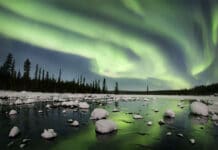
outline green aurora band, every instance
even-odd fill
[[[60,1],[56,0],[49,0],[45,1],[39,0],[0,0],[0,34],[9,38],[43,48],[81,56],[89,59],[92,65],[91,70],[96,74],[114,78],[122,78],[143,79],[154,78],[169,83],[172,89],[181,88],[188,88],[193,86],[193,81],[198,81],[202,80],[201,75],[208,71],[208,69],[212,70],[213,77],[216,78],[217,71],[212,66],[216,59],[218,39],[218,3],[212,0],[207,3],[211,4],[209,11],[210,18],[206,17],[205,12],[200,2],[193,0],[194,5],[189,5],[189,2],[182,3],[175,0],[143,0],[76,0],[72,1],[64,0]],[[147,32],[152,33],[157,36],[161,37],[177,46],[173,49],[174,53],[182,54],[183,58],[181,58],[186,67],[184,72],[173,62],[171,57],[167,53],[167,49],[162,46],[155,40],[150,38]],[[137,56],[137,60],[131,58],[126,52],[127,50]],[[121,23],[127,27],[120,27],[117,23]],[[104,17],[113,20],[108,22]],[[134,32],[138,30],[143,33]]]

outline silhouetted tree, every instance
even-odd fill
[[[24,63],[24,71],[23,75],[24,87],[25,90],[29,89],[30,85],[30,75],[31,63],[29,59],[26,59]]]
[[[104,93],[108,92],[107,91],[106,79],[105,78],[103,79],[102,92]]]
[[[118,94],[119,93],[118,82],[116,82],[115,85],[115,94]]]

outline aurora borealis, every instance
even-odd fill
[[[196,85],[205,84],[210,84],[218,81],[218,10],[218,1],[214,0],[128,0],[44,0],[0,0],[0,38],[4,38],[8,41],[12,40],[39,48],[71,55],[78,56],[90,63],[89,71],[99,77],[107,77],[113,81],[117,80],[121,82],[121,88],[126,89],[145,89],[145,84],[147,81],[152,89],[172,89],[189,88]],[[131,84],[134,82],[141,83],[137,88]],[[6,51],[11,49],[6,47]]]

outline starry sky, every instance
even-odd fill
[[[207,84],[218,82],[218,0],[101,0],[6,0],[0,0],[0,62],[3,62],[8,52],[12,52],[16,58],[17,64],[16,68],[22,70],[22,63],[25,58],[30,58],[33,66],[37,63],[49,71],[57,74],[59,68],[63,68],[63,76],[64,80],[69,80],[82,74],[89,80],[107,78],[109,89],[112,89],[115,81],[119,82],[120,89],[125,90],[145,90],[148,83],[150,89],[155,90],[189,88],[196,85]]]

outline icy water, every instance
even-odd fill
[[[35,104],[14,106],[0,106],[0,149],[20,149],[19,146],[23,138],[30,138],[31,140],[24,149],[37,150],[73,150],[100,150],[102,149],[107,150],[114,149],[124,150],[147,149],[169,149],[167,150],[179,149],[183,150],[194,149],[210,149],[212,150],[217,149],[218,143],[218,128],[210,119],[191,116],[189,113],[190,100],[183,101],[184,108],[182,109],[176,105],[182,101],[176,100],[162,99],[146,101],[142,100],[130,101],[120,101],[102,105],[95,103],[89,103],[91,107],[88,111],[77,111],[60,107],[58,108],[53,108],[48,111],[45,107],[46,104],[51,104],[51,102],[36,103]],[[110,112],[109,118],[117,123],[118,127],[118,131],[115,133],[107,135],[102,135],[96,134],[95,130],[94,121],[89,119],[91,111],[96,107],[100,108],[104,108]],[[53,140],[49,141],[42,139],[40,136],[44,128],[53,128],[59,135]],[[164,120],[168,123],[161,126],[157,122],[163,118],[164,110],[171,108],[176,114],[175,119]],[[14,125],[18,126],[21,130],[21,134],[16,139],[9,139],[8,134],[10,130]],[[80,122],[80,127],[71,127],[66,121],[71,118]],[[17,116],[11,118],[4,113],[12,109],[16,109],[18,112]],[[132,113],[138,113],[144,117],[144,119],[138,120],[134,120],[132,117]],[[196,144],[191,144],[189,141],[190,137],[196,139]],[[112,112],[113,108],[118,108],[121,112]],[[152,126],[147,125],[148,120],[153,122]],[[172,136],[166,136],[166,132],[172,132]],[[42,109],[44,113],[38,113],[38,109]],[[184,137],[179,137],[177,133],[182,133]],[[7,146],[11,141],[15,142],[9,147]],[[63,109],[67,110],[67,113],[62,113]],[[154,112],[154,109],[158,109],[160,112]]]

